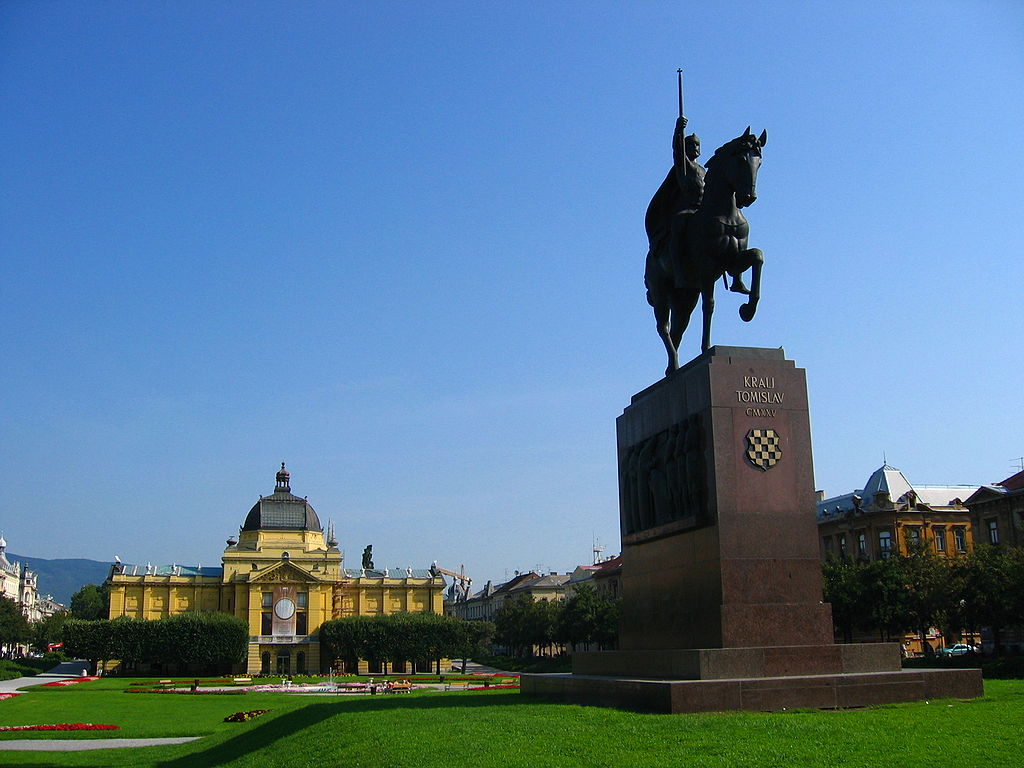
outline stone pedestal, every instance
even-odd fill
[[[523,676],[522,691],[571,701],[670,712],[728,709],[852,706],[937,696],[981,696],[980,671],[951,675],[901,671],[898,644],[834,645],[830,606],[823,603],[816,523],[806,377],[779,349],[715,347],[636,396],[617,421],[623,609],[619,651],[573,654],[573,676]]]
[[[814,489],[805,373],[785,358],[782,350],[716,347],[636,396],[617,421],[619,464],[624,606],[620,645],[622,649],[721,648],[831,644],[832,634],[830,608],[821,602],[820,558],[814,519]]]

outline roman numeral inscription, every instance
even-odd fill
[[[785,392],[777,391],[774,376],[743,376],[743,388],[735,390],[738,403],[747,404],[779,405],[783,404],[785,397]],[[747,416],[772,418],[776,416],[778,409],[770,408],[757,408],[751,407],[744,410]]]

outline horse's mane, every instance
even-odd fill
[[[729,155],[747,152],[757,145],[757,137],[752,134],[744,134],[729,141],[715,150],[714,154],[705,162],[705,166],[709,171],[719,158]]]

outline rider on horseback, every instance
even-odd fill
[[[685,135],[685,129],[688,121],[686,117],[680,116],[677,120],[673,138],[674,171],[680,194],[676,201],[680,207],[672,217],[669,249],[671,270],[674,283],[678,287],[682,287],[686,281],[684,266],[686,259],[684,254],[685,242],[685,230],[690,220],[702,203],[704,190],[706,169],[697,160],[701,153],[700,140],[696,134]],[[741,272],[729,272],[733,279],[730,291],[745,294],[750,294],[741,277]]]

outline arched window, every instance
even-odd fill
[[[263,652],[261,659],[261,674],[269,674],[271,670],[271,657],[269,652]]]

